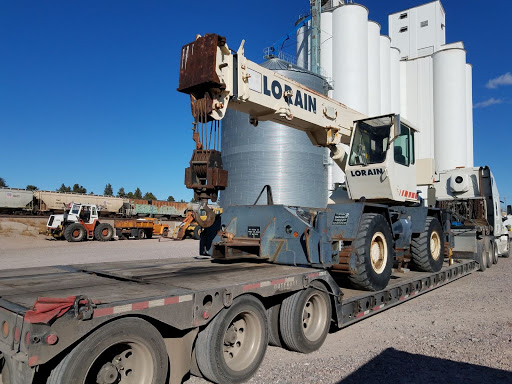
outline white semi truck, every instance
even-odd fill
[[[257,371],[269,343],[306,354],[321,347],[331,326],[342,328],[471,273],[479,266],[475,260],[450,260],[453,241],[450,210],[420,205],[415,187],[414,128],[395,115],[367,118],[335,101],[245,59],[242,47],[233,55],[220,35],[205,35],[182,48],[179,90],[192,95],[196,147],[184,180],[204,205],[228,184],[217,143],[216,121],[222,117],[228,105],[247,112],[254,124],[267,118],[307,132],[313,144],[330,148],[334,159],[347,170],[347,187],[352,201],[319,209],[273,205],[271,191],[267,187],[267,205],[226,208],[220,218],[212,213],[197,221],[213,235],[207,247],[215,260],[157,260],[48,267],[0,272],[0,320],[3,336],[0,341],[3,363],[2,379],[10,384],[141,383],[155,384],[180,383],[191,373],[217,383],[238,383],[246,381]],[[348,154],[340,148],[339,143],[352,144]],[[353,286],[343,285],[343,277],[348,277]],[[205,131],[208,122],[213,122],[211,131]]]

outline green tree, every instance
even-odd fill
[[[57,188],[57,192],[61,192],[63,193],[67,192],[71,192],[71,188],[69,186],[65,186],[63,182],[61,186],[58,190]]]
[[[39,190],[38,189],[38,187],[34,185],[27,185],[26,188],[26,190],[33,191]]]
[[[193,198],[189,201],[192,203],[198,203],[198,201]]]
[[[74,184],[72,190],[74,193],[85,194],[87,193],[87,190],[83,186],[78,184]]]
[[[168,202],[175,202],[175,200],[173,196],[171,194],[167,199]]]
[[[146,192],[143,197],[144,200],[157,200],[156,196],[150,192]]]
[[[6,183],[5,179],[0,177],[0,187],[6,188],[8,187]]]
[[[113,191],[112,187],[110,183],[107,183],[104,190],[104,195],[107,196],[113,196]]]
[[[142,199],[142,193],[139,187],[137,187],[133,194],[134,198],[138,199]]]
[[[124,196],[131,199],[135,198],[134,197],[134,196],[133,192],[129,191],[131,192],[129,192]]]
[[[125,192],[124,187],[120,187],[117,193],[117,197],[121,197],[122,198],[126,197],[126,193]]]
[[[184,199],[180,199],[179,203],[180,202],[181,203],[185,203],[185,200]]]

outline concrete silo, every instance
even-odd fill
[[[381,96],[380,65],[380,34],[381,26],[377,22],[369,21],[368,24],[368,93],[369,97],[368,104],[368,114],[371,116],[376,116],[380,114],[381,106]]]

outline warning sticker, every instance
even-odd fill
[[[251,238],[260,238],[260,227],[258,226],[248,226],[248,237]]]
[[[349,213],[336,213],[334,214],[334,218],[332,224],[333,225],[346,225],[348,221],[349,215]]]

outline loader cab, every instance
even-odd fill
[[[98,219],[98,211],[96,205],[88,205],[90,204],[83,205],[74,203],[70,209],[70,213],[77,216],[86,224],[92,223]]]
[[[347,186],[350,198],[356,200],[363,198],[374,201],[418,202],[414,147],[414,137],[415,129],[397,115],[393,114],[361,120],[355,122],[346,172]]]

